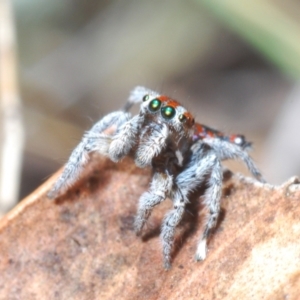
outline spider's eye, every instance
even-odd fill
[[[179,121],[183,123],[186,122],[187,118],[185,115],[181,114],[178,116]]]
[[[150,111],[155,112],[159,110],[161,105],[161,101],[157,99],[153,99],[149,104],[149,109]]]
[[[162,116],[166,119],[171,119],[175,116],[176,112],[174,108],[170,106],[165,106],[167,107],[163,107],[161,110]]]
[[[150,97],[149,96],[147,93],[144,97],[143,95],[142,101],[143,99],[143,102],[148,101]]]

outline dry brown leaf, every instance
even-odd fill
[[[278,189],[261,188],[237,179],[228,180],[224,185],[221,217],[218,225],[209,242],[208,258],[203,262],[196,263],[193,259],[197,241],[201,233],[204,212],[201,207],[191,206],[178,231],[172,267],[168,272],[163,269],[161,250],[159,239],[159,227],[165,211],[171,206],[169,200],[155,209],[144,232],[143,240],[135,236],[132,225],[139,196],[147,189],[150,176],[149,171],[137,169],[129,158],[116,165],[104,158],[94,157],[77,185],[71,188],[62,196],[54,201],[47,198],[46,193],[57,176],[56,175],[23,201],[0,221],[0,299],[176,299],[299,299],[300,291],[300,188],[296,182],[288,184]]]

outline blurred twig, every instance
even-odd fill
[[[21,105],[18,87],[17,72],[17,66],[14,24],[11,1],[9,0],[1,0],[0,4],[0,86],[1,116],[2,120],[1,157],[0,184],[0,213],[3,213],[13,206],[18,201],[18,194],[22,159],[23,143],[24,139],[21,112]]]

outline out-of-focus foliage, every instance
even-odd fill
[[[238,33],[242,38],[246,40],[269,60],[277,65],[281,70],[297,79],[300,78],[300,5],[298,1],[289,0],[285,1],[253,0],[246,0],[242,1],[236,0],[195,0],[199,3],[207,7],[216,15],[219,20],[230,27],[234,31]]]

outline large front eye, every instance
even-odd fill
[[[161,109],[162,116],[166,119],[171,119],[175,116],[176,112],[174,108],[170,106],[166,106]]]
[[[150,111],[155,112],[159,110],[161,105],[161,101],[157,99],[153,99],[149,104],[149,109]]]

